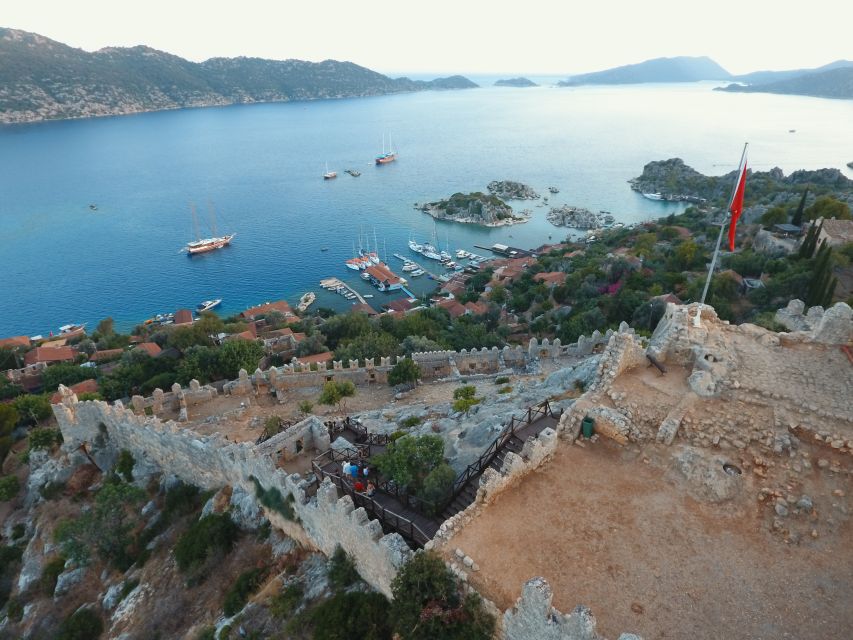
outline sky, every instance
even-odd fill
[[[564,75],[593,71],[663,56],[710,56],[730,72],[815,67],[841,58],[853,59],[853,40],[848,36],[853,19],[853,2],[842,0],[811,0],[805,3],[782,0],[610,0],[595,2],[564,0],[393,0],[205,0],[147,0],[141,3],[110,0],[1,0],[0,26],[28,30],[90,52],[106,46],[146,45],[196,61],[219,56],[253,56],[275,59],[348,60],[388,74],[499,74]]]

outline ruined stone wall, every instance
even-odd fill
[[[330,556],[338,544],[353,557],[360,573],[370,585],[389,596],[391,579],[412,554],[404,540],[397,534],[384,535],[378,522],[370,521],[362,508],[355,509],[350,497],[338,498],[336,489],[328,482],[320,486],[315,497],[311,498],[305,493],[308,485],[298,474],[289,475],[276,467],[268,449],[247,443],[231,443],[218,436],[200,436],[171,422],[163,422],[153,417],[138,416],[118,403],[112,405],[99,401],[78,402],[75,396],[65,388],[62,404],[54,405],[54,412],[65,441],[63,449],[70,454],[83,443],[101,468],[112,467],[120,449],[129,449],[140,464],[174,476],[205,489],[216,489],[226,485],[239,486],[248,492],[255,492],[253,477],[266,489],[275,488],[284,496],[293,495],[293,507],[304,535],[294,531],[296,524],[284,522],[280,515],[270,512],[270,521],[293,533]],[[313,422],[302,431],[320,439],[319,430]]]

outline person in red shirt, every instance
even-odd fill
[[[363,492],[365,488],[363,483],[359,480],[357,480],[354,484],[354,488],[356,492]]]

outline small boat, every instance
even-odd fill
[[[88,205],[90,210],[97,211],[98,209],[97,205],[95,204],[90,204]]]
[[[373,294],[365,294],[361,297],[366,298],[372,298],[374,297]]]
[[[796,129],[791,129],[790,128],[789,133],[795,133],[796,131]]]
[[[456,258],[459,259],[463,259],[468,257],[472,255],[468,253],[468,252],[462,249],[458,249],[456,253]]]
[[[424,274],[424,270],[420,269],[413,270],[415,271],[410,272],[410,276],[417,277]]]
[[[329,171],[327,162],[326,165],[326,170],[324,174],[323,175],[324,180],[328,180],[333,179],[337,177],[337,173],[334,171]]]
[[[414,263],[409,262],[409,263],[404,264],[402,268],[402,271],[406,272],[410,272],[415,270],[419,267]]]
[[[413,240],[409,240],[408,243],[409,248],[413,251],[417,253],[422,253],[424,249],[424,247]]]
[[[329,250],[329,248],[327,247],[323,247],[319,250],[322,252],[325,252]]]
[[[661,193],[642,193],[642,196],[648,199],[653,200],[659,201],[664,199]]]
[[[354,169],[347,169],[345,172],[353,177],[359,177],[362,173]]]
[[[58,337],[63,338],[71,338],[85,335],[85,324],[68,324],[60,327],[59,330]]]
[[[551,186],[547,188],[551,194],[555,194],[559,193],[559,189],[555,187]]]
[[[361,278],[364,280],[370,280],[370,274],[366,272],[362,272],[364,273],[361,273]]]
[[[222,304],[222,299],[214,299],[212,300],[207,300],[197,305],[197,309],[198,313],[208,311]]]
[[[345,265],[352,270],[359,271],[363,268],[362,264],[362,260],[359,258],[352,258],[345,261]]]
[[[301,297],[299,302],[297,306],[297,310],[301,312],[306,311],[311,304],[313,304],[316,299],[316,294],[313,292],[307,292]]]

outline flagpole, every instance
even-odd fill
[[[693,322],[694,326],[698,328],[701,324],[701,312],[704,305],[718,256],[726,223],[731,217],[731,209],[741,177],[741,172],[749,143],[745,143],[732,192],[726,208],[726,215],[720,226],[720,230],[705,283],[696,315]]]

